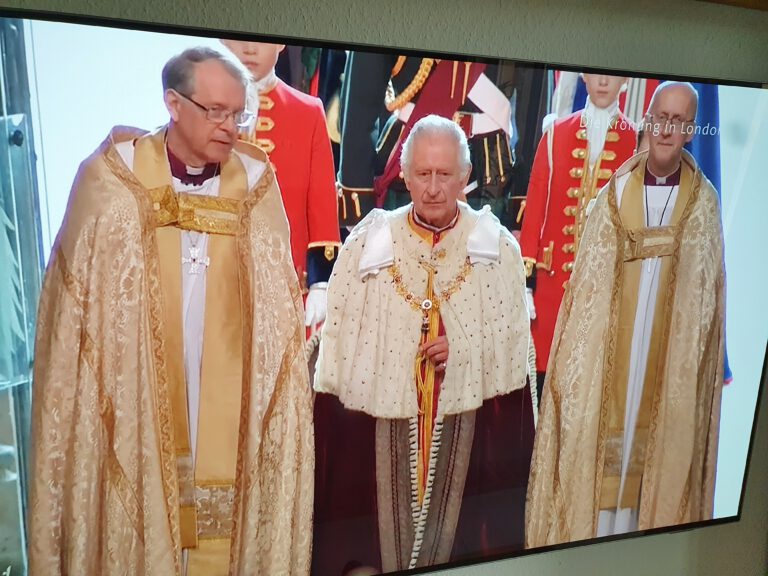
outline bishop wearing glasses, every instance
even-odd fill
[[[555,328],[529,480],[526,514],[526,544],[535,547],[712,519],[713,515],[723,369],[725,283],[722,228],[718,193],[683,147],[695,134],[698,94],[689,83],[665,82],[655,90],[644,125],[650,148],[624,162],[592,203],[572,275],[567,286]]]
[[[305,356],[301,293],[292,262],[288,223],[272,168],[263,150],[237,140],[239,127],[251,120],[245,105],[249,74],[239,62],[209,48],[192,48],[168,60],[162,74],[164,98],[171,120],[153,133],[119,126],[81,166],[73,186],[64,222],[53,247],[40,301],[34,371],[33,462],[30,493],[29,561],[31,574],[142,574],[146,575],[305,574],[309,571],[314,457],[311,395]]]

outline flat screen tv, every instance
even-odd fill
[[[91,574],[132,573],[285,573],[330,576],[418,572],[740,519],[768,338],[767,271],[758,245],[768,209],[761,167],[768,154],[768,91],[746,83],[547,64],[314,41],[0,10],[0,477],[0,574],[65,573],[87,559]],[[241,315],[214,317],[203,310],[229,308],[198,295],[206,328],[146,315],[133,343],[116,336],[135,301],[99,299],[100,283],[119,279],[115,294],[143,293],[160,316],[190,299],[180,293],[192,275],[214,287],[212,260],[197,252],[197,240],[227,236],[266,254],[284,282],[249,290],[292,306],[256,308],[255,319],[287,314],[302,325],[293,341],[295,404],[281,404],[263,382],[281,361],[267,327],[237,354],[208,333],[208,324],[241,327]],[[274,198],[272,217],[261,221],[266,240],[222,230],[245,226],[241,200],[198,202],[207,188],[178,176],[177,167],[226,194],[231,157],[248,178],[272,178],[270,188],[247,185],[245,194]],[[152,269],[165,233],[176,238],[174,265]],[[170,58],[197,47],[185,73],[162,76]],[[126,275],[122,248],[134,245],[147,270]],[[163,395],[158,374],[175,371],[182,396]],[[224,74],[209,93],[198,84],[206,65]],[[145,147],[155,143],[160,177],[147,177]],[[235,80],[238,106],[216,99],[217,89]],[[175,206],[172,217],[160,224],[140,214],[165,210],[166,200]],[[193,153],[209,145],[227,148],[227,161]],[[244,349],[266,351],[243,377]],[[453,217],[438,226],[430,204],[450,206]],[[445,357],[424,352],[437,340],[447,343]],[[428,158],[437,148],[450,151],[446,166]],[[198,334],[197,363],[191,361],[191,334]],[[106,323],[96,333],[87,319],[98,316]],[[400,163],[404,142],[413,134],[406,162]],[[131,189],[128,204],[109,203]],[[226,276],[243,283],[243,267]],[[364,259],[381,259],[363,274]]]

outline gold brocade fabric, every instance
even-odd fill
[[[659,285],[663,310],[656,310],[653,340],[658,339],[656,352],[650,352],[646,385],[653,380],[641,424],[648,431],[639,433],[636,442],[644,444],[642,459],[642,485],[639,489],[638,530],[642,530],[712,518],[723,365],[724,285],[723,242],[719,203],[716,191],[698,169],[692,157],[684,152],[684,175],[671,225],[652,232],[625,222],[616,201],[615,179],[628,172],[644,174],[647,153],[630,158],[599,194],[585,230],[573,275],[567,287],[556,326],[531,464],[526,511],[526,546],[536,547],[595,537],[601,497],[613,481],[604,471],[611,467],[617,442],[610,425],[624,406],[624,399],[614,397],[629,360],[619,334],[624,284],[630,281],[632,263],[649,256],[665,256],[661,271],[667,285]]]
[[[142,136],[142,131],[118,127],[78,171],[63,226],[54,245],[40,301],[34,375],[32,472],[29,505],[29,566],[31,575],[168,575],[181,573],[179,492],[164,321],[152,195],[135,179],[116,151],[115,144]],[[242,202],[235,232],[242,315],[242,377],[231,523],[232,546],[219,549],[218,540],[199,540],[214,556],[229,555],[227,574],[309,574],[314,453],[309,382],[303,344],[302,302],[290,254],[287,220],[270,167]],[[266,164],[264,153],[240,143],[238,151]],[[219,511],[200,508],[198,514],[220,517]],[[203,563],[201,573],[216,575]],[[198,570],[190,563],[190,576]]]
[[[180,229],[216,234],[235,235],[238,227],[239,202],[231,198],[213,197],[190,193],[177,193],[171,185],[163,185],[149,188],[156,227],[171,226]]]
[[[615,348],[615,368],[604,392],[607,407],[606,438],[599,509],[613,510],[617,507],[638,509],[648,433],[651,419],[651,409],[659,378],[663,319],[666,315],[672,258],[675,252],[677,225],[689,200],[693,170],[687,165],[683,165],[677,200],[671,214],[670,226],[645,228],[643,200],[645,165],[633,171],[624,186],[619,214],[622,223],[628,231],[625,248],[619,255],[622,262],[622,284],[619,296]],[[662,257],[651,333],[645,374],[624,489],[620,488],[624,438],[626,434],[625,423],[631,349],[635,326],[641,270],[651,250]]]
[[[197,451],[193,470],[187,418],[187,386],[183,364],[182,282],[179,261],[182,225],[200,231],[222,228],[217,222],[232,223],[235,231],[242,202],[248,193],[247,176],[240,160],[234,155],[222,163],[218,196],[210,197],[193,194],[175,194],[177,210],[167,210],[168,202],[161,203],[162,210],[153,202],[154,215],[164,211],[175,212],[175,227],[159,224],[156,233],[164,315],[166,363],[171,395],[171,413],[175,428],[175,438],[180,500],[180,525],[181,547],[189,549],[188,576],[194,576],[195,557],[202,553],[200,539],[230,540],[232,531],[233,487],[237,454],[240,401],[242,390],[242,343],[243,339],[239,273],[236,240],[232,234],[214,234],[209,238],[207,253],[210,258],[206,276],[204,342],[200,376]],[[147,190],[167,189],[171,178],[165,143],[165,130],[161,129],[135,140],[132,172]],[[213,565],[213,559],[208,552],[206,565],[209,573],[225,573],[229,561],[228,546],[218,559],[218,570]],[[234,218],[219,218],[217,212]]]

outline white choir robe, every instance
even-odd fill
[[[627,389],[620,487],[618,500],[621,501],[625,482],[642,394],[645,377],[662,261],[658,258],[648,258],[643,262],[638,292],[638,300],[632,338]],[[674,209],[679,185],[646,185],[643,203],[649,227],[655,227],[668,225]],[[624,533],[637,530],[638,526],[638,510],[630,508],[618,508],[614,510],[603,510],[599,512],[597,533],[598,537]],[[616,179],[617,206],[621,206],[622,194],[631,172]]]

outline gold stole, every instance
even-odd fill
[[[623,260],[622,279],[621,283],[613,377],[604,393],[608,395],[607,434],[599,508],[612,510],[616,507],[638,509],[646,452],[646,445],[656,389],[663,377],[661,370],[667,346],[662,340],[663,326],[666,321],[667,299],[671,268],[671,257],[678,248],[676,237],[677,226],[689,199],[693,174],[688,164],[683,161],[677,199],[671,215],[670,225],[652,228],[645,228],[643,200],[646,163],[644,159],[632,172],[624,188],[619,215],[627,236],[620,235],[617,258]],[[657,257],[662,258],[649,350],[641,399],[622,498],[619,503],[625,413],[629,374],[629,364],[642,267],[646,258]],[[615,206],[615,195],[612,187],[610,202]]]
[[[248,188],[246,172],[235,157],[222,164],[219,198],[188,194],[175,194],[169,186],[172,181],[164,140],[165,131],[161,130],[138,139],[135,144],[134,175],[150,191],[159,220],[156,234],[159,256],[166,349],[179,482],[181,546],[189,549],[187,574],[218,574],[228,572],[242,385],[242,351],[243,345],[240,284],[236,239],[237,215]],[[207,272],[196,459],[193,468],[189,431],[187,393],[184,364],[182,304],[181,228],[211,233],[208,242],[209,266]],[[173,224],[164,227],[163,219]]]
[[[419,398],[418,435],[419,440],[417,474],[418,488],[418,504],[422,506],[426,490],[432,446],[432,440],[434,429],[434,417],[435,383],[436,377],[435,364],[427,358],[425,354],[418,352],[415,362],[415,376]],[[440,319],[439,306],[434,289],[434,282],[435,268],[426,263],[422,263],[428,274],[426,298],[433,303],[429,310],[423,310],[422,329],[419,347],[438,337]],[[426,241],[432,244],[432,237]]]

